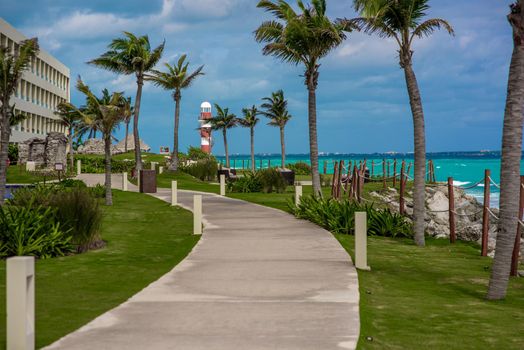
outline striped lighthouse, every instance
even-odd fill
[[[201,150],[209,154],[211,153],[212,149],[211,125],[209,120],[212,118],[212,105],[208,102],[203,102],[201,105],[200,118],[199,116],[201,143]]]

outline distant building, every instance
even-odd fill
[[[201,143],[201,150],[211,155],[212,149],[212,135],[211,137],[212,130],[211,125],[209,121],[212,117],[212,105],[208,102],[203,102],[201,105],[201,111],[199,119],[200,126],[199,131],[200,129]]]
[[[24,73],[11,102],[15,104],[15,111],[28,117],[19,124],[12,126],[12,134],[9,142],[18,143],[34,137],[45,138],[48,132],[56,132],[67,133],[66,128],[59,123],[58,118],[54,113],[58,104],[64,101],[70,102],[70,69],[45,51],[41,49],[38,55],[33,61],[29,69]],[[18,49],[19,42],[28,39],[23,34],[19,32],[3,19],[0,17],[0,45],[9,47],[12,52]]]

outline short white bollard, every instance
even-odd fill
[[[201,235],[202,233],[202,195],[194,195],[193,217],[194,219],[194,234],[197,235]]]
[[[151,162],[151,170],[156,170],[156,166],[157,162]]]
[[[165,167],[161,166],[159,168],[159,174],[163,174],[164,170],[164,168]]]
[[[81,175],[81,160],[77,160],[77,175]]]
[[[367,264],[367,212],[355,212],[355,268],[368,271],[372,269]]]
[[[172,188],[171,195],[171,204],[172,206],[176,206],[178,204],[177,197],[177,181],[172,181],[172,185],[171,190]]]
[[[123,172],[122,175],[122,190],[124,191],[128,191],[128,185],[127,172]]]
[[[35,278],[34,257],[13,257],[7,259],[7,276],[6,287],[7,291],[6,295],[7,303],[7,350],[33,350],[35,347]]]
[[[303,193],[303,187],[301,185],[297,185],[296,187],[295,185],[295,204],[297,207],[300,203],[301,198]]]
[[[26,171],[31,172],[32,172],[36,170],[36,163],[33,161],[30,161],[26,162]]]
[[[221,196],[225,196],[226,192],[225,179],[225,174],[221,174],[220,177],[220,194]]]

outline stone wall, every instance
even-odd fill
[[[66,168],[67,164],[67,155],[66,151],[67,145],[67,138],[64,134],[56,132],[49,132],[46,139],[34,138],[29,139],[19,144],[19,164],[24,164],[29,161],[34,162],[37,166],[50,169],[54,169],[55,163],[62,163]]]
[[[89,154],[104,155],[105,151],[104,140],[100,139],[87,139],[84,144],[78,148],[77,153],[82,154]],[[111,153],[114,154],[122,153],[115,145],[111,145]]]

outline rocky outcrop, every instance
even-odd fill
[[[456,188],[454,189],[455,207],[455,217],[457,238],[461,240],[481,243],[482,227],[483,205],[477,201],[475,197],[466,194],[464,190]],[[427,187],[426,192],[426,233],[434,237],[441,238],[449,238],[450,233],[449,226],[449,215],[448,211],[449,205],[447,185],[435,187]],[[371,196],[377,199],[378,202],[387,203],[386,205],[393,211],[399,211],[399,206],[398,202],[399,194],[396,189],[389,188],[386,193],[371,192]],[[491,256],[494,253],[498,222],[491,216],[490,221],[488,245],[488,251]],[[412,219],[413,209],[412,192],[408,192],[406,200],[406,215]],[[491,211],[498,216],[498,209],[491,207]]]
[[[127,151],[134,151],[135,144],[133,135],[132,133],[128,135],[127,140]],[[150,152],[151,149],[149,145],[147,145],[141,138],[140,140],[140,148],[142,152]],[[125,151],[125,139],[124,137],[116,146],[116,148],[120,151],[118,152],[124,153]]]
[[[36,166],[50,169],[54,169],[55,163],[62,163],[65,168],[67,165],[67,156],[66,152],[67,146],[67,138],[63,133],[51,132],[47,135],[46,139],[34,138],[29,139],[19,144],[19,163],[24,164],[28,162],[35,162]]]
[[[95,139],[94,138],[86,140],[84,144],[78,148],[77,153],[82,154],[89,154],[104,155],[105,151],[104,140],[100,139]],[[112,145],[111,149],[111,153],[113,154],[117,154],[121,153],[116,146]]]

